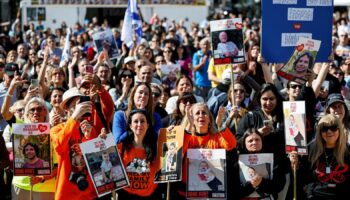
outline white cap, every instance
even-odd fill
[[[64,108],[65,107],[67,102],[71,99],[75,97],[77,97],[84,96],[84,95],[80,93],[79,89],[75,87],[72,88],[68,90],[63,94],[63,98],[61,99],[63,99],[60,105],[60,106],[63,110]]]
[[[135,62],[136,62],[137,59],[135,57],[129,56],[124,59],[124,64],[125,64],[132,61]]]

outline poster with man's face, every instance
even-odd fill
[[[98,51],[98,53],[105,52],[105,51],[108,52],[108,55],[111,60],[116,59],[117,59],[119,55],[119,51],[115,40],[113,36],[112,32],[109,28],[108,30],[101,32],[96,33],[92,36],[96,47]]]
[[[51,175],[51,160],[50,135],[50,123],[33,123],[31,124],[13,124],[13,140],[14,162],[14,176],[22,176],[26,175],[30,176],[43,175]]]
[[[245,62],[242,26],[243,28],[242,19],[240,18],[236,18],[232,19],[229,19],[212,21],[210,22],[211,32],[212,47],[213,51],[214,63],[216,65],[226,64],[237,63]]]

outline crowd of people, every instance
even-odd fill
[[[261,28],[259,18],[250,19],[242,15],[216,13],[209,20],[240,17],[243,21],[244,46],[247,62],[233,65],[214,65],[210,36],[210,28],[207,19],[200,23],[192,23],[187,31],[184,20],[169,22],[156,15],[149,21],[143,21],[143,38],[139,44],[135,38],[131,49],[120,39],[121,30],[106,23],[100,25],[96,19],[87,25],[74,24],[70,39],[69,59],[62,59],[66,42],[67,26],[63,21],[62,27],[52,31],[49,27],[37,26],[31,23],[21,26],[19,16],[11,26],[2,30],[0,36],[0,101],[1,108],[0,127],[0,141],[0,189],[6,199],[27,199],[31,194],[34,199],[111,199],[109,195],[98,198],[78,144],[99,137],[103,138],[111,131],[127,173],[133,176],[129,186],[117,191],[118,199],[166,199],[166,184],[157,184],[153,181],[160,157],[157,153],[157,138],[161,128],[171,129],[178,125],[183,126],[185,131],[183,151],[182,181],[170,183],[170,199],[186,199],[187,167],[186,151],[194,148],[225,149],[227,156],[227,199],[291,199],[297,195],[297,199],[342,199],[350,194],[349,122],[350,94],[350,17],[345,13],[335,13],[332,38],[334,60],[327,63],[303,63],[313,69],[305,73],[306,84],[285,80],[276,74],[279,64],[266,63],[260,52]],[[12,124],[17,123],[37,123],[48,122],[51,126],[50,135],[53,170],[51,176],[13,176]],[[306,141],[309,155],[286,154],[284,128],[283,101],[306,101]],[[240,179],[238,160],[239,154],[273,153],[273,176],[270,180],[256,174],[244,185]],[[92,39],[93,34],[106,29],[111,29],[121,55],[116,59],[111,60],[106,48],[99,53]],[[27,144],[23,149],[28,166],[43,164],[35,144]],[[179,63],[182,73],[172,81],[163,81],[162,66]],[[131,163],[137,159],[143,166],[137,173]],[[104,164],[104,180],[110,176],[108,164]],[[227,44],[217,48],[234,49],[235,44]],[[328,89],[321,86],[324,81],[330,82]],[[221,32],[220,37],[224,41],[228,34]],[[170,171],[174,164],[167,164]],[[143,188],[137,182],[143,180]],[[252,192],[259,197],[251,198]],[[169,156],[168,163],[173,162]]]

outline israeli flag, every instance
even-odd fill
[[[59,67],[63,67],[64,63],[64,61],[67,61],[68,63],[69,57],[70,43],[71,29],[69,28],[67,28],[67,36],[66,34],[64,49],[63,49],[61,58],[60,62]]]
[[[128,6],[125,13],[123,27],[122,26],[121,40],[126,44],[129,49],[133,46],[133,40],[134,34],[137,37],[136,44],[139,44],[141,40],[142,36],[142,23],[137,9],[138,5],[137,4],[137,0],[129,0],[128,2]]]

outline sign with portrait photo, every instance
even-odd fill
[[[188,171],[187,190],[186,195],[187,199],[227,199],[226,170],[226,149],[188,149],[187,153],[188,165]]]
[[[214,64],[217,65],[236,63],[240,63],[245,62],[243,39],[243,34],[242,30],[243,26],[241,18],[234,18],[232,19],[226,19],[222,20],[210,21],[211,32],[212,48],[213,50]]]
[[[115,144],[115,142],[112,133],[108,134],[106,139],[99,138],[99,137],[80,144],[80,147],[84,157],[85,163],[87,163],[88,170],[93,183],[96,190],[97,195],[100,197],[110,193],[115,190],[125,187],[129,185],[129,181]]]
[[[184,128],[181,126],[175,126],[170,132],[165,128],[160,129],[160,133],[158,139],[158,155],[160,155],[160,159],[159,166],[158,170],[157,170],[154,182],[159,183],[181,181],[182,175],[182,154],[183,148]]]
[[[160,67],[161,73],[161,81],[163,85],[167,88],[174,89],[176,88],[176,80],[180,77],[181,73],[181,68],[180,64],[173,64],[171,65],[161,65],[161,69]]]
[[[318,51],[320,47],[321,41],[309,39],[307,38],[299,38],[299,40],[296,47],[294,52],[287,63],[282,68],[281,67],[277,73],[280,76],[288,80],[294,81],[304,85],[305,81],[306,83],[305,76],[308,71],[313,73],[312,68],[315,62]]]
[[[273,176],[273,154],[269,153],[262,153],[260,154],[240,154],[239,157],[239,172],[240,180],[241,184],[245,185],[248,182],[252,181],[252,180],[261,178],[272,180]],[[262,196],[255,191],[248,196],[245,197],[247,198],[256,198],[258,199]]]
[[[283,107],[285,130],[285,136],[286,152],[289,153],[293,151],[295,151],[299,154],[303,154],[303,155],[307,154],[307,149],[306,128],[306,124],[305,105],[305,101],[283,101]]]
[[[101,32],[96,33],[92,36],[96,47],[99,53],[104,52],[102,51],[107,50],[109,58],[112,60],[115,59],[117,59],[119,55],[119,51],[115,40],[113,36],[112,32],[109,28],[108,30]]]
[[[48,123],[16,124],[13,124],[12,131],[13,136],[14,164],[14,176],[22,176],[51,175],[52,167],[52,156],[50,146],[50,124]]]

